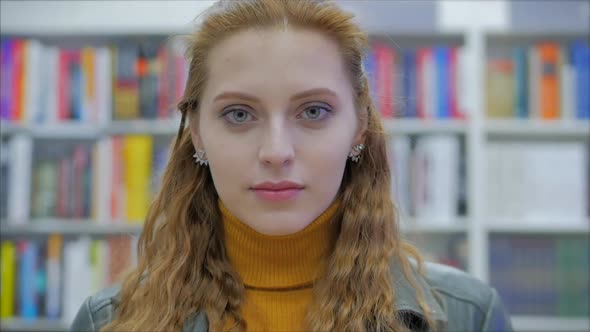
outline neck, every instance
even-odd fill
[[[326,210],[304,229],[296,233],[282,236],[272,236],[261,234],[239,220],[219,200],[219,205],[222,213],[225,239],[226,252],[232,265],[241,277],[247,288],[262,289],[279,289],[303,287],[310,285],[324,274],[326,266],[326,259],[330,255],[336,239],[336,223],[332,220],[338,208],[338,200],[331,204]]]

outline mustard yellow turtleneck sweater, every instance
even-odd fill
[[[231,264],[241,277],[246,289],[245,294],[245,301],[242,307],[242,315],[246,321],[248,331],[305,331],[304,319],[307,307],[312,301],[312,283],[324,274],[326,262],[336,238],[334,223],[330,222],[338,208],[338,201],[334,203],[307,227],[296,233],[283,236],[270,236],[259,233],[239,220],[219,201],[225,232],[225,246]],[[226,328],[232,327],[233,322],[228,322]]]

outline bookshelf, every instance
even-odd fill
[[[41,319],[34,321],[30,321],[19,319],[7,319],[0,322],[0,327],[2,331],[19,331],[42,332],[54,332],[69,331],[69,325],[58,321],[46,319]]]
[[[13,237],[58,234],[70,236],[84,235],[95,236],[120,235],[139,235],[142,229],[142,225],[124,224],[117,224],[113,225],[103,224],[98,224],[92,220],[86,219],[32,219],[31,224],[8,226],[2,228],[3,237]]]
[[[574,120],[564,120],[556,122],[551,122],[536,120],[498,120],[489,120],[485,128],[487,136],[491,139],[504,139],[508,138],[513,139],[552,139],[581,140],[588,141],[590,138],[590,121]]]
[[[489,54],[518,45],[533,45],[546,39],[564,44],[577,39],[590,39],[586,28],[569,28],[564,32],[542,28],[532,31],[512,29],[517,25],[510,21],[511,4],[478,2],[467,4],[450,1],[441,1],[435,4],[413,4],[389,4],[395,6],[430,6],[437,20],[421,20],[433,25],[421,30],[408,26],[371,22],[371,12],[350,2],[344,2],[343,6],[359,11],[360,22],[366,25],[374,40],[391,45],[397,50],[442,44],[463,47],[464,70],[470,74],[463,76],[462,99],[466,119],[435,119],[419,120],[400,118],[383,120],[385,129],[391,137],[420,137],[438,135],[458,137],[464,147],[466,174],[467,210],[450,225],[431,218],[409,218],[402,231],[410,236],[421,235],[444,247],[446,238],[457,237],[464,238],[467,246],[466,270],[488,283],[494,268],[490,263],[492,241],[497,236],[533,236],[551,239],[587,237],[590,232],[590,219],[582,218],[567,223],[555,218],[529,225],[517,217],[488,216],[487,176],[490,146],[500,144],[547,142],[589,142],[590,121],[573,119],[548,121],[533,119],[491,119],[486,116],[485,67]],[[79,2],[75,11],[68,2],[1,1],[0,16],[2,36],[35,38],[49,44],[80,45],[80,41],[102,46],[107,41],[136,39],[163,40],[166,36],[190,31],[195,14],[209,5],[212,1],[171,1],[167,2],[137,1],[133,4],[134,16],[127,16],[128,5],[121,2]],[[36,146],[52,141],[64,143],[82,141],[98,145],[115,137],[130,135],[148,135],[166,141],[176,134],[178,118],[124,121],[112,119],[97,125],[87,124],[28,125],[0,122],[0,140],[7,141],[17,138],[26,142],[22,147],[32,154]],[[2,238],[42,237],[57,233],[70,237],[82,236],[105,237],[112,235],[139,235],[142,225],[124,223],[108,224],[109,214],[102,212],[91,218],[36,218],[25,215],[20,224],[2,223]],[[541,315],[514,315],[513,322],[516,331],[584,331],[590,328],[589,319]],[[29,330],[67,331],[67,322],[48,320],[27,321],[18,319],[1,320],[2,330],[20,331]],[[109,211],[105,194],[111,191],[108,172],[99,172],[98,206],[100,211]],[[31,159],[15,176],[30,177],[33,168]],[[108,151],[97,149],[98,159],[109,159]],[[19,206],[20,211],[29,211],[29,206]],[[31,193],[19,193],[20,197],[29,197]],[[57,15],[40,15],[49,11]]]
[[[555,223],[554,220],[539,221],[538,223],[522,224],[516,220],[504,219],[496,219],[488,221],[487,230],[490,233],[519,234],[559,235],[576,235],[585,236],[590,235],[590,231],[589,220],[582,220],[565,223]]]
[[[515,331],[546,331],[581,332],[590,330],[590,322],[588,319],[570,318],[561,318],[537,316],[523,316],[519,317],[515,317],[512,321]]]

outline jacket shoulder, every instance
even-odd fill
[[[468,331],[512,331],[510,318],[496,290],[484,282],[465,272],[455,268],[437,263],[424,262],[425,280],[435,292],[439,296],[448,319],[447,331],[463,330]]]
[[[441,264],[429,262],[424,262],[425,278],[431,287],[439,292],[467,302],[471,303],[480,310],[485,310],[493,291],[492,288],[480,280],[463,271],[453,267]]]
[[[113,313],[118,302],[119,302],[120,290],[121,290],[120,285],[115,285],[104,289],[87,298],[81,306],[74,320],[70,329],[72,331],[98,331],[113,319]]]

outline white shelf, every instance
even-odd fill
[[[590,133],[590,121],[584,121],[580,120],[576,121],[557,120],[553,121],[549,120],[545,121],[540,120],[518,119],[508,119],[504,120],[488,119],[486,122],[486,132],[490,137],[503,138],[544,138],[553,139],[557,138],[566,139],[583,139],[588,140]]]
[[[1,128],[2,136],[8,136],[17,133],[22,133],[36,139],[66,139],[73,140],[96,139],[103,136],[138,134],[159,135],[171,136],[177,134],[180,120],[174,118],[169,120],[143,120],[115,121],[105,126],[98,126],[91,124],[71,122],[46,125],[34,125],[30,126],[6,123],[3,123]]]
[[[105,134],[110,135],[139,134],[164,135],[174,135],[177,133],[179,126],[179,120],[175,119],[169,120],[142,120],[120,121],[114,121],[104,129]]]
[[[91,124],[67,123],[59,123],[61,124],[49,125],[34,125],[29,127],[25,127],[32,137],[38,139],[75,139],[73,140],[82,139],[95,139],[99,137],[101,133],[101,128]]]
[[[123,235],[127,234],[132,235],[137,235],[141,233],[143,226],[142,224],[127,224],[123,223],[109,224],[97,224],[95,221],[87,219],[33,219],[30,223],[15,225],[9,225],[1,224],[2,236],[20,236],[43,235],[53,234],[70,235]]]
[[[0,137],[6,136],[13,135],[17,133],[24,132],[26,128],[22,126],[17,124],[13,124],[5,121],[1,121],[0,124]]]
[[[9,319],[2,319],[0,322],[0,331],[30,331],[49,332],[53,332],[68,331],[69,329],[67,325],[60,320],[53,320],[43,319],[27,320],[16,318]]]
[[[383,120],[384,129],[389,133],[393,135],[422,134],[465,134],[467,130],[467,123],[466,121],[438,119],[407,119],[401,118],[399,119],[391,119]]]
[[[455,234],[466,233],[468,222],[466,217],[457,217],[455,223],[447,223],[439,220],[419,219],[412,218],[400,223],[400,228],[403,233],[408,234]]]
[[[43,139],[95,139],[103,135],[108,136],[116,135],[137,134],[164,135],[169,136],[177,134],[179,123],[179,119],[174,118],[162,120],[144,120],[146,119],[123,121],[114,121],[105,126],[96,126],[92,124],[78,123],[73,122],[50,125],[41,125],[25,126],[6,123],[2,126],[3,136],[17,132],[22,132],[27,133],[34,138]],[[467,130],[467,125],[466,121],[433,119],[420,120],[410,119],[388,119],[382,121],[386,131],[393,135],[422,134],[465,134]]]
[[[163,35],[176,34],[190,31],[194,20],[203,10],[210,6],[213,1],[153,1],[145,0],[129,2],[125,1],[52,1],[39,0],[35,1],[0,1],[0,27],[3,34],[54,36],[85,35]],[[129,15],[131,10],[134,15]]]
[[[590,221],[588,219],[573,223],[560,222],[558,218],[536,223],[527,223],[520,221],[518,218],[510,219],[501,218],[503,219],[491,219],[486,227],[488,232],[497,233],[531,234],[590,234]]]
[[[574,332],[585,332],[590,330],[590,320],[587,318],[568,318],[554,317],[532,316],[513,316],[511,320],[514,330],[518,332],[521,331],[525,332],[541,331],[554,332],[556,331],[565,332],[569,331]]]

